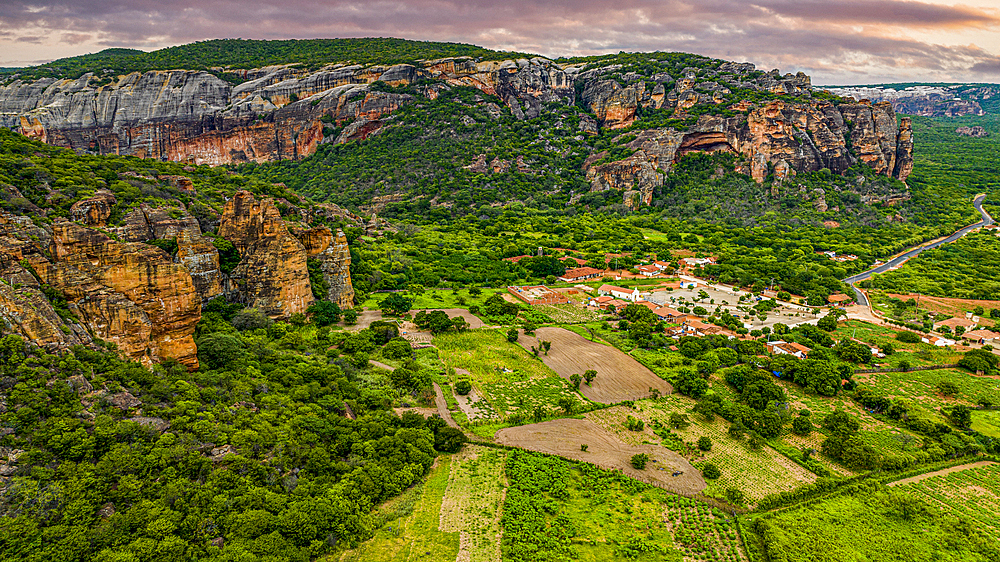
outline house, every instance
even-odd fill
[[[984,329],[979,329],[967,332],[962,335],[962,339],[968,340],[973,343],[984,344],[996,344],[1000,343],[1000,333],[999,333]]]
[[[655,314],[655,312],[658,308],[658,305],[644,300],[639,300],[641,301],[636,302],[637,305],[646,307]]]
[[[652,277],[660,273],[660,269],[653,265],[644,265],[636,267],[641,275],[648,277]]]
[[[558,278],[560,281],[574,283],[598,277],[603,274],[603,270],[589,267],[583,267],[579,268],[569,269],[562,276]]]
[[[694,281],[681,281],[680,284],[680,288],[687,289],[692,288],[696,288],[698,285],[698,283]]]
[[[685,314],[678,311],[678,310],[668,307],[662,307],[654,310],[653,312],[662,320],[669,322],[676,322],[685,317]]]
[[[640,294],[638,289],[629,289],[606,284],[597,289],[600,296],[609,295],[615,298],[635,302],[639,300],[639,296]]]
[[[658,269],[662,271],[662,270],[666,270],[671,268],[671,264],[668,262],[660,261],[656,261],[652,264]]]
[[[685,266],[690,267],[703,266],[716,263],[716,259],[713,257],[706,258],[684,258],[679,261]]]
[[[954,332],[956,328],[961,327],[966,331],[974,330],[978,326],[978,321],[968,318],[961,318],[955,317],[944,321],[938,322],[933,325],[935,331],[940,331],[942,327],[947,327],[950,331]]]
[[[777,355],[781,355],[785,354],[794,356],[797,358],[802,359],[806,358],[811,350],[810,348],[794,342],[775,341],[766,343],[767,352]]]
[[[502,259],[505,261],[509,261],[513,263],[517,263],[521,260],[526,258],[533,257],[529,255],[520,255],[518,256],[511,257],[505,258]]]
[[[936,336],[927,335],[923,335],[921,338],[921,342],[930,344],[939,347],[943,347],[953,345],[956,343],[955,340],[951,340],[949,339]]]

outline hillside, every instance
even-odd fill
[[[889,102],[897,113],[918,116],[952,117],[994,115],[1000,114],[1000,85],[995,84],[913,83],[894,83],[851,86],[843,86],[824,88],[829,92],[839,96],[867,99],[873,102]]]
[[[264,177],[285,177],[315,198],[359,205],[426,196],[430,202],[484,198],[474,193],[463,195],[453,182],[460,179],[474,191],[498,192],[491,200],[510,200],[543,193],[576,199],[600,192],[630,209],[650,205],[678,161],[688,153],[731,153],[733,169],[759,184],[772,177],[776,184],[795,174],[828,170],[840,175],[855,165],[868,166],[875,174],[905,181],[912,168],[912,137],[908,119],[898,121],[889,104],[850,103],[811,88],[809,76],[757,71],[753,66],[680,53],[637,53],[571,59],[513,58],[467,46],[381,40],[324,41],[316,51],[299,42],[238,42],[233,50],[223,42],[207,42],[145,54],[110,53],[107,72],[84,72],[103,60],[64,62],[47,75],[37,68],[10,75],[0,87],[0,124],[43,142],[98,154],[131,155],[159,160],[211,165],[299,161],[320,152],[307,166],[321,166],[326,174],[264,171]],[[879,194],[880,201],[906,196],[898,185],[895,193]],[[383,168],[386,175],[375,178],[370,171]],[[437,53],[448,58],[423,59]],[[303,185],[305,179],[324,185]]]

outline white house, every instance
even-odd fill
[[[631,289],[623,288],[611,285],[605,284],[598,289],[598,294],[602,296],[609,295],[615,298],[635,302],[640,299],[640,293],[637,288]]]

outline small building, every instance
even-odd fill
[[[671,268],[671,264],[668,262],[660,261],[656,261],[652,264],[658,269],[662,271],[666,270]]]
[[[955,317],[944,321],[938,322],[933,325],[935,331],[939,331],[943,327],[948,327],[953,333],[957,327],[961,327],[966,331],[974,330],[978,326],[978,321],[970,318],[961,318]]]
[[[571,283],[575,283],[590,279],[596,278],[604,274],[603,270],[589,267],[583,267],[579,268],[569,269],[562,276],[558,278],[561,281]]]
[[[962,339],[975,343],[982,344],[991,344],[995,345],[1000,343],[1000,333],[999,333],[984,329],[979,329],[967,332],[962,335]]]
[[[776,355],[791,355],[797,358],[802,359],[807,358],[811,349],[803,345],[793,342],[775,341],[766,343],[766,347],[769,352]]]
[[[939,347],[943,347],[953,345],[957,342],[950,339],[937,336],[927,335],[921,335],[921,342],[933,345]]]
[[[668,307],[661,307],[652,311],[662,320],[668,322],[676,322],[685,317],[685,314],[678,311],[678,310]]]
[[[602,296],[609,295],[615,298],[635,302],[639,300],[640,294],[638,289],[629,289],[606,284],[598,288],[598,294]]]
[[[643,265],[637,267],[640,274],[646,277],[652,277],[660,273],[660,269],[653,265]]]
[[[694,281],[681,281],[680,284],[680,288],[685,289],[689,289],[698,287],[698,283]]]

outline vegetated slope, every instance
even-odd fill
[[[562,193],[574,201],[597,193],[631,211],[651,204],[678,163],[690,153],[724,153],[733,156],[732,171],[761,183],[773,176],[775,186],[797,175],[829,170],[837,176],[856,166],[868,166],[875,175],[905,180],[911,170],[913,141],[907,119],[898,121],[888,104],[851,103],[812,89],[808,76],[759,71],[751,65],[680,53],[636,53],[554,61],[539,57],[485,60],[479,55],[398,64],[398,52],[416,52],[411,44],[397,49],[392,42],[383,58],[349,66],[339,62],[345,55],[327,53],[327,64],[315,67],[289,64],[235,70],[226,80],[200,69],[154,70],[123,75],[85,73],[76,79],[35,78],[28,72],[12,74],[0,88],[0,124],[46,142],[81,150],[196,163],[231,164],[301,160],[321,149],[322,166],[336,165],[336,171],[317,175],[317,165],[307,165],[300,178],[287,169],[262,174],[297,186],[309,180],[312,195],[372,203],[376,210],[390,200],[426,196],[432,204],[448,205],[456,194],[460,205]],[[890,201],[907,198],[905,185],[858,185],[849,188],[867,200]],[[252,43],[254,49],[278,53],[256,62],[296,61],[296,51],[282,43]],[[374,53],[382,40],[358,40],[343,52]],[[353,143],[374,145],[332,150],[323,146]],[[386,176],[374,176],[372,169],[393,165]],[[806,191],[796,183],[785,191]],[[771,186],[772,198],[783,192]]]
[[[967,299],[1000,300],[1000,238],[991,230],[984,232],[972,233],[951,244],[923,252],[897,269],[874,277],[871,281],[872,288],[903,294],[912,293]]]
[[[472,45],[459,43],[415,41],[392,38],[347,38],[343,39],[276,40],[221,39],[204,41],[148,52],[132,49],[113,48],[90,54],[60,59],[34,67],[7,70],[26,79],[50,78],[75,79],[87,73],[93,73],[99,76],[115,76],[128,73],[178,69],[209,70],[225,76],[228,70],[258,68],[271,65],[294,64],[310,67],[334,63],[375,64],[390,65],[449,57],[466,56],[492,60],[502,57],[528,56],[519,53],[499,52]],[[230,78],[240,81],[235,73]]]
[[[375,522],[370,510],[420,480],[434,461],[436,446],[455,450],[441,441],[450,430],[439,417],[430,422],[417,415],[394,416],[386,405],[429,384],[426,371],[410,369],[411,381],[363,371],[328,349],[344,336],[316,326],[262,322],[260,317],[239,332],[230,320],[237,307],[218,306],[199,326],[201,369],[191,373],[174,362],[151,369],[118,359],[113,347],[49,354],[13,335],[0,336],[0,404],[5,405],[0,417],[0,550],[5,558],[27,561],[144,559],[197,560],[267,557],[283,560],[311,560],[369,539]]]

